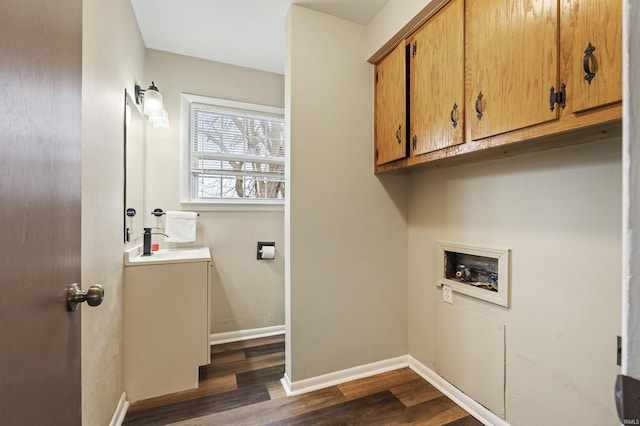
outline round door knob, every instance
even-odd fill
[[[90,287],[86,292],[86,300],[89,306],[93,306],[92,307],[100,305],[102,303],[104,296],[104,288],[100,285],[95,285]]]
[[[77,283],[76,282],[65,290],[67,295],[66,299],[68,311],[76,311],[78,307],[78,304],[86,301],[89,306],[97,306],[102,303],[104,296],[104,288],[99,283],[90,287],[85,291],[82,291]]]

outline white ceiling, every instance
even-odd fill
[[[284,57],[285,15],[290,5],[294,3],[361,24],[367,24],[388,0],[131,0],[146,47],[210,60],[245,67],[282,74],[284,73]]]

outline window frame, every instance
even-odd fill
[[[262,199],[249,198],[197,200],[191,199],[191,120],[191,107],[192,103],[206,104],[214,106],[274,114],[284,115],[284,108],[229,100],[225,99],[182,93],[181,98],[181,139],[180,162],[180,202],[183,207],[198,211],[284,211],[285,199]],[[285,150],[285,158],[289,155]],[[287,192],[285,187],[285,198],[287,197]],[[287,163],[285,159],[285,169]]]

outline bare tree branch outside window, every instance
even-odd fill
[[[283,199],[285,195],[284,172],[284,120],[282,116],[250,111],[209,107],[192,103],[191,112],[191,149],[192,195],[198,199]]]

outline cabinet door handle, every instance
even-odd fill
[[[583,59],[583,67],[585,74],[584,79],[590,84],[592,79],[596,76],[590,69],[590,59],[592,54],[596,49],[590,42],[584,52],[585,55]]]
[[[402,141],[400,134],[401,130],[401,125],[399,125],[397,130],[395,134],[395,136],[397,140],[398,143],[401,143]]]
[[[482,100],[483,96],[482,92],[479,92],[475,104],[475,108],[477,115],[478,120],[480,120],[481,119],[483,115],[482,108]]]
[[[450,114],[450,119],[452,123],[452,125],[454,129],[456,128],[458,123],[457,118],[457,103],[454,103],[453,107]]]

